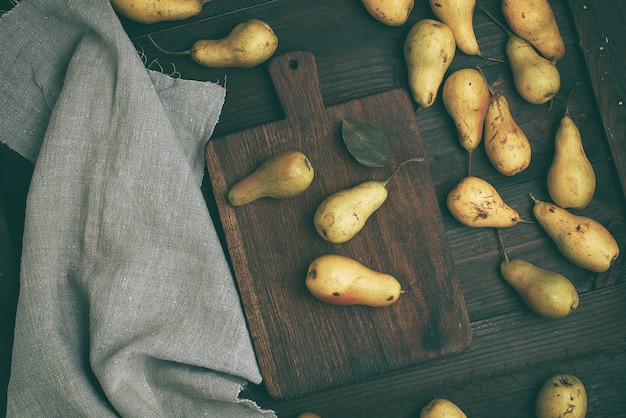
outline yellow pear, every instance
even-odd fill
[[[455,218],[464,225],[471,227],[493,227],[500,228],[513,226],[522,221],[516,210],[506,204],[495,188],[487,181],[475,176],[467,176],[460,181],[449,193],[447,197],[447,207]]]
[[[110,0],[111,5],[120,14],[132,20],[140,23],[147,24],[165,21],[174,21],[183,20],[198,15],[201,11],[204,5],[211,0]]]
[[[538,267],[531,263],[521,259],[510,259],[504,247],[500,233],[498,233],[503,255],[503,259],[500,264],[500,272],[507,283],[513,288],[532,311],[543,317],[555,319],[562,318],[568,315],[578,307],[579,297],[577,290],[570,280],[561,274],[550,270]]]
[[[299,195],[307,189],[313,180],[314,176],[314,169],[307,156],[298,151],[286,151],[274,155],[265,160],[255,171],[232,186],[228,194],[228,200],[234,206],[240,206],[245,205],[264,197],[283,199]]]
[[[382,307],[390,305],[396,302],[402,292],[401,285],[394,276],[370,269],[354,259],[345,256],[334,254],[325,254],[313,260],[309,265],[305,282],[308,290],[317,298],[327,303],[338,305],[362,305],[374,307]]]
[[[421,19],[410,30],[405,40],[404,47],[404,55],[408,70],[409,88],[413,98],[420,108],[428,108],[434,104],[444,77],[455,56],[456,46],[453,33],[449,27],[442,22],[432,19]]]
[[[483,137],[484,121],[490,101],[490,93],[488,83],[481,72],[472,68],[462,68],[449,75],[444,83],[442,91],[442,99],[447,112],[453,119],[461,146],[469,153],[469,163],[468,174],[471,174],[471,155],[481,142]]]
[[[531,44],[525,39],[517,35],[495,18],[495,17],[485,10],[486,14],[507,33],[508,39],[506,43],[505,52],[511,68],[515,88],[522,98],[532,104],[544,104],[551,100],[560,91],[561,81],[560,74],[554,62],[547,59],[539,54]]]
[[[537,395],[535,403],[535,410],[537,418],[584,418],[587,413],[587,408],[588,400],[586,390],[583,383],[577,377],[570,374],[559,374],[551,377],[545,381]]]
[[[544,57],[552,61],[556,61],[562,58],[565,53],[565,45],[555,18],[554,13],[550,5],[548,0],[501,0],[501,8],[505,19],[511,28],[517,35],[530,43]]]
[[[449,400],[444,398],[435,398],[428,403],[420,412],[420,418],[467,418],[466,414],[459,408],[456,404]]]
[[[569,99],[565,113],[561,120],[555,136],[555,147],[553,160],[547,174],[547,186],[550,197],[555,203],[564,208],[583,209],[590,203],[594,195],[596,186],[596,177],[592,166],[585,153],[581,135],[577,126],[569,114]]]
[[[482,56],[475,33],[473,26],[473,20],[476,4],[476,0],[429,0],[431,10],[435,16],[452,30],[455,40],[457,48],[462,52],[468,55],[473,55]]]
[[[310,412],[302,412],[296,417],[299,418],[321,418],[320,416],[314,413]]]
[[[314,226],[319,235],[327,241],[335,244],[347,242],[362,229],[369,218],[386,200],[388,196],[387,184],[399,169],[406,163],[416,161],[423,161],[423,158],[412,158],[401,163],[385,181],[367,181],[348,189],[341,190],[330,195],[321,202],[314,215]]]
[[[389,26],[399,26],[403,24],[407,21],[414,6],[414,0],[362,0],[362,3],[369,14],[379,21]]]
[[[517,174],[526,169],[529,165],[531,161],[532,152],[530,143],[527,137],[512,115],[506,97],[498,92],[491,91],[491,96],[486,116],[484,122],[484,148],[489,160],[498,172],[507,176],[512,176]]]
[[[591,218],[574,214],[555,204],[542,201],[533,197],[534,202],[533,213],[538,223],[552,239],[562,254],[573,263],[588,270],[596,272],[603,272],[609,269],[615,259],[619,256],[620,250],[618,243],[612,235],[603,225]]]

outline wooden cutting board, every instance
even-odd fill
[[[446,239],[427,161],[409,163],[399,170],[388,185],[389,197],[356,237],[346,243],[335,245],[324,241],[313,228],[313,217],[317,206],[329,194],[367,180],[385,180],[397,163],[411,157],[425,157],[410,98],[401,88],[330,107],[324,106],[314,55],[306,51],[294,51],[275,57],[267,66],[285,114],[285,119],[210,140],[205,148],[208,171],[234,272],[259,365],[268,393],[275,398],[291,398],[402,368],[462,350],[471,343],[472,333],[463,297]],[[305,287],[306,268],[314,258],[327,252],[348,256],[375,270],[391,274],[400,281],[405,292],[395,304],[384,308],[328,305],[314,298]],[[227,200],[227,192],[232,185],[255,170],[267,157],[284,150],[299,150],[308,156],[315,170],[315,180],[303,194],[286,200],[263,199],[241,207],[232,207]],[[362,166],[348,152],[341,135],[341,122],[345,119],[358,120],[383,130],[390,140],[394,156],[394,165],[375,169]]]

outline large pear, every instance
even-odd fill
[[[485,117],[489,106],[490,94],[488,83],[481,72],[472,68],[462,68],[449,75],[444,83],[442,91],[442,100],[448,113],[454,121],[460,144],[469,154],[469,163],[468,174],[471,174],[471,157],[473,152],[482,141]]]
[[[619,256],[620,250],[618,243],[609,231],[601,224],[595,220],[585,216],[576,215],[557,205],[534,198],[533,213],[538,223],[552,239],[562,254],[573,263],[588,270],[596,272],[603,272],[609,269],[613,262]]]
[[[562,318],[568,315],[578,307],[579,301],[579,295],[571,281],[561,274],[550,270],[538,267],[527,261],[520,259],[509,259],[505,253],[505,258],[500,265],[500,271],[507,283],[512,286],[531,310],[544,317],[555,319]]]
[[[580,131],[574,121],[569,114],[569,104],[561,120],[555,136],[555,147],[553,160],[547,174],[547,187],[550,196],[555,203],[564,208],[583,209],[590,203],[594,196],[596,185],[596,178],[594,170],[585,152]]]
[[[468,55],[473,55],[482,56],[475,33],[473,25],[473,21],[476,4],[476,0],[429,0],[431,10],[435,16],[452,30],[457,47],[462,52]]]
[[[512,115],[508,102],[505,96],[497,92],[492,92],[488,108],[484,123],[484,148],[488,158],[497,171],[507,176],[512,176],[517,174],[526,169],[529,165],[531,161],[532,152],[530,143],[527,137]]]
[[[495,188],[487,181],[478,177],[472,176],[466,176],[450,191],[447,197],[447,207],[455,218],[464,225],[471,227],[492,227],[501,228],[514,226],[521,221],[520,216],[517,211],[504,202],[502,198]]]
[[[565,46],[553,11],[548,0],[501,0],[501,8],[505,19],[511,28],[518,36],[527,41],[544,57],[551,61],[555,62],[563,57],[565,53]]]
[[[432,19],[421,19],[410,30],[404,42],[404,55],[408,71],[409,88],[413,98],[420,108],[427,108],[433,105],[446,72],[455,57],[456,45],[453,33],[449,27],[442,22]]]

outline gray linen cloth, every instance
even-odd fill
[[[36,164],[27,203],[18,308],[8,406],[8,417],[231,417],[276,416],[239,396],[246,382],[260,383],[261,379],[235,284],[200,188],[204,171],[203,147],[217,123],[226,91],[218,84],[179,79],[147,70],[107,0],[24,0],[0,19],[0,140]]]

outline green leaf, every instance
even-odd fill
[[[342,134],[344,142],[348,150],[359,163],[368,167],[383,167],[389,164],[392,158],[392,151],[388,140],[386,136],[381,130],[362,122],[354,120],[347,119],[342,121]]]

